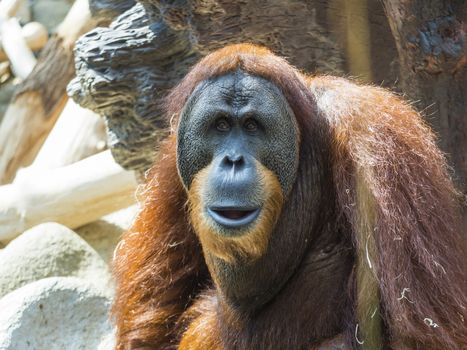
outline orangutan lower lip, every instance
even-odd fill
[[[231,228],[237,228],[248,224],[254,221],[258,217],[260,210],[259,208],[249,208],[227,207],[211,207],[207,209],[210,216],[218,223],[224,226]]]

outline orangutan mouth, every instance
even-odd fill
[[[226,227],[231,228],[237,228],[248,225],[252,222],[258,217],[260,210],[259,208],[253,208],[231,207],[211,207],[207,209],[210,216],[219,224]]]

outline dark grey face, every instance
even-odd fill
[[[219,224],[225,227],[243,227],[256,219],[264,201],[261,184],[262,176],[258,163],[270,170],[276,175],[285,196],[289,193],[295,180],[298,164],[298,138],[295,117],[285,98],[277,87],[267,80],[238,71],[200,84],[189,99],[182,113],[178,130],[177,161],[179,173],[185,186],[189,190],[195,176],[203,169],[210,165],[203,191],[203,202],[209,215]]]

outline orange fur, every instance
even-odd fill
[[[341,206],[353,225],[355,232],[362,229],[361,224],[364,216],[375,216],[369,231],[373,236],[376,244],[375,251],[370,251],[368,257],[379,286],[384,319],[389,327],[389,337],[395,342],[425,349],[467,349],[467,278],[465,246],[462,242],[458,198],[450,178],[444,156],[436,146],[434,135],[416,111],[407,103],[385,89],[368,86],[360,86],[343,79],[331,77],[309,77],[309,85],[317,99],[318,112],[327,118],[333,132],[334,146],[334,174]],[[358,187],[364,187],[370,198],[366,201],[373,206],[365,211],[358,210]],[[355,244],[364,253],[367,242],[354,233]]]
[[[339,211],[326,224],[344,217],[347,226],[342,232],[352,237],[354,251],[367,254],[358,264],[367,262],[376,279],[385,334],[385,346],[394,349],[460,350],[467,348],[467,288],[465,248],[461,236],[458,199],[450,178],[444,157],[435,145],[435,138],[416,111],[408,104],[384,89],[352,83],[344,79],[328,77],[305,77],[286,62],[266,49],[248,44],[230,46],[215,52],[200,61],[168,98],[168,118],[178,118],[181,110],[194,89],[201,81],[239,69],[268,79],[279,87],[293,110],[300,132],[301,147],[313,145],[322,153],[329,152],[332,162],[332,182],[328,190]],[[188,198],[178,176],[176,167],[175,136],[171,135],[163,146],[142,194],[142,210],[129,232],[125,233],[115,255],[114,270],[117,286],[113,312],[117,325],[117,349],[180,349],[223,348],[220,329],[235,330],[235,322],[247,322],[242,318],[221,325],[214,311],[217,307],[217,296],[206,299],[202,308],[196,300],[213,287],[197,236],[190,222],[186,204]],[[225,259],[231,259],[238,251],[253,257],[260,255],[268,241],[266,234],[260,234],[254,240],[214,240],[214,234],[196,214],[199,210],[192,206],[192,219],[204,247]],[[306,339],[308,334],[287,334],[287,326],[280,315],[270,321],[272,329],[295,338]],[[348,315],[346,321],[349,345],[353,350],[359,347],[355,340],[356,315]],[[259,338],[263,349],[274,349],[282,338],[267,337]],[[299,184],[301,188],[312,185],[309,172]],[[196,193],[189,193],[193,206],[200,205]],[[308,303],[316,291],[308,290],[309,297],[296,302]],[[320,138],[330,140],[330,148],[319,149],[323,142]],[[239,339],[240,349],[247,349],[249,340]],[[372,233],[373,239],[367,248],[366,233]],[[303,211],[297,212],[297,222],[303,220]],[[296,314],[297,318],[322,317]],[[274,180],[266,186],[274,189]],[[324,212],[321,220],[328,220]],[[303,201],[313,201],[304,196]],[[255,332],[252,337],[263,335]]]
[[[191,295],[195,296],[203,286],[203,281],[209,282],[207,270],[200,252],[200,247],[189,223],[185,207],[187,199],[182,185],[177,176],[175,149],[176,137],[173,135],[161,145],[161,151],[158,161],[148,176],[148,182],[138,193],[142,205],[142,209],[130,230],[124,234],[115,252],[113,271],[117,282],[116,297],[113,306],[112,313],[117,322],[117,350],[146,348],[165,349],[170,348],[174,338],[178,336],[175,325],[178,318],[190,303]],[[179,300],[184,300],[182,305]]]
[[[203,295],[195,302],[193,306],[185,312],[180,322],[185,325],[185,330],[178,349],[181,350],[203,350],[207,349],[212,350],[223,350],[221,339],[218,330],[216,311],[213,307],[216,303],[215,298],[215,294],[211,292],[210,294]]]
[[[211,291],[202,295],[184,314],[180,321],[184,326],[184,334],[180,342],[178,350],[224,350],[220,334],[216,310],[219,306],[216,300],[215,291]],[[348,348],[345,344],[345,338],[341,333],[331,339],[325,341],[319,345],[311,347],[309,350],[347,350]],[[235,319],[235,315],[232,314],[228,317],[233,319],[233,323],[237,324],[241,324],[241,320]],[[229,312],[227,309],[223,312]]]

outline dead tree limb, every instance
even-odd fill
[[[93,24],[86,0],[77,0],[64,22],[61,30],[51,39],[42,52],[33,71],[18,89],[7,110],[0,128],[0,183],[7,183],[12,181],[18,168],[29,164],[34,158],[48,133],[52,128],[66,101],[65,87],[74,74],[73,63],[72,44],[80,34],[92,28]]]
[[[26,80],[20,85],[7,110],[0,126],[0,184],[8,183],[12,181],[19,167],[29,165],[34,158],[64,107],[67,100],[66,86],[74,75],[73,56],[74,43],[79,36],[88,31],[101,21],[109,22],[109,19],[91,15],[88,0],[76,0],[68,15],[58,28],[56,35],[52,37],[41,53],[36,66]],[[133,4],[132,0],[113,2],[119,4]],[[113,9],[117,5],[109,3]]]
[[[92,111],[83,108],[76,104],[69,99],[64,109],[31,165],[27,167],[19,169],[13,182],[21,181],[24,176],[48,169],[52,169],[62,167],[74,163],[104,150],[106,146],[106,138],[104,120]]]
[[[124,170],[116,163],[108,150],[67,166],[55,169],[40,170],[23,178],[12,184],[0,186],[0,241],[9,241],[27,229],[41,223],[52,221],[60,223],[72,229],[96,220],[102,216],[134,204],[136,200],[134,194],[137,184],[134,172]]]

